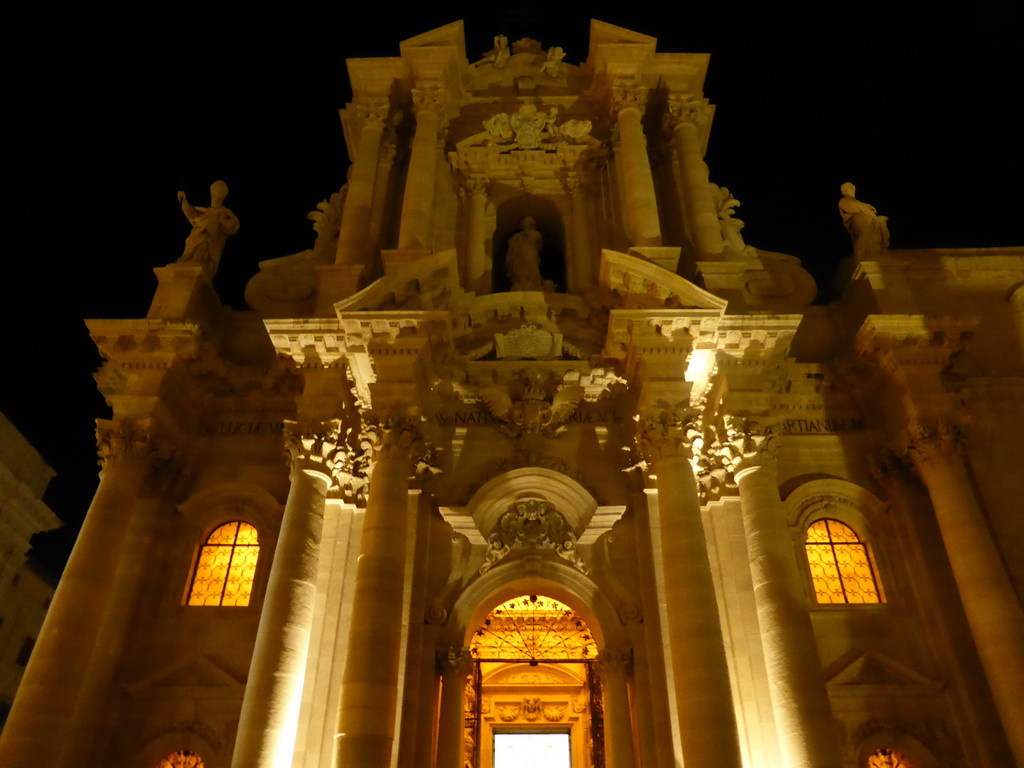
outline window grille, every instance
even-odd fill
[[[597,655],[597,646],[589,629],[581,617],[564,604],[549,597],[524,595],[505,602],[493,609],[476,632],[470,644],[471,655],[480,660],[581,661],[594,660]]]
[[[233,521],[220,526],[211,533],[201,548],[191,580],[187,604],[191,606],[247,606],[250,602],[260,547],[256,529],[248,523]]]
[[[897,751],[883,748],[877,750],[868,757],[866,768],[916,768],[907,758]]]
[[[866,546],[852,529],[839,521],[831,519],[822,519],[812,524],[807,530],[805,550],[818,604],[865,604],[882,602],[876,576]]]
[[[163,758],[158,765],[158,768],[204,768],[204,763],[200,756],[189,750],[182,749],[172,753]]]

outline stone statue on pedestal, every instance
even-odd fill
[[[843,196],[839,202],[839,209],[843,223],[852,238],[854,257],[859,260],[870,260],[882,257],[889,245],[888,217],[878,215],[876,209],[871,205],[856,199],[856,187],[849,181],[840,186]]]
[[[215,272],[228,237],[238,232],[240,227],[239,220],[232,211],[223,205],[229,189],[224,181],[218,180],[211,185],[211,203],[209,207],[195,207],[188,202],[184,191],[178,191],[178,197],[183,213],[192,225],[192,231],[187,237],[183,253],[176,263],[200,266],[211,271]]]
[[[511,291],[539,291],[544,289],[544,281],[540,271],[540,251],[543,246],[543,238],[537,227],[536,219],[527,215],[520,222],[520,231],[509,239],[505,261],[506,272],[511,282]]]

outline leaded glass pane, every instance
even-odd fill
[[[199,606],[245,606],[249,604],[259,553],[257,529],[248,524],[235,521],[220,526],[211,533],[200,552],[189,592],[188,605]]]
[[[851,528],[836,520],[826,519],[817,521],[808,527],[805,548],[809,568],[818,604],[845,603],[881,603],[877,583],[866,547]]]

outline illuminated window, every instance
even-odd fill
[[[179,750],[168,755],[160,761],[157,768],[204,768],[204,764],[200,756],[189,750]]]
[[[883,748],[876,751],[868,757],[866,768],[914,768],[914,766],[907,758],[897,751]]]
[[[202,547],[192,577],[187,604],[191,606],[247,606],[250,600],[259,552],[258,534],[255,528],[247,523],[235,521],[220,526],[211,533]]]
[[[476,632],[470,644],[472,657],[482,660],[583,661],[597,658],[597,647],[591,632],[580,616],[563,603],[548,597],[524,595],[505,602],[491,611]]]
[[[876,576],[865,545],[851,528],[834,519],[823,519],[812,524],[807,530],[805,549],[818,604],[861,604],[881,602]]]

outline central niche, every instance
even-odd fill
[[[476,629],[469,647],[475,665],[467,686],[465,721],[465,764],[474,768],[491,768],[524,764],[535,749],[556,750],[561,756],[557,764],[575,768],[604,768],[601,692],[593,665],[599,653],[592,632],[580,616],[565,604],[545,596],[523,595],[497,605]]]

